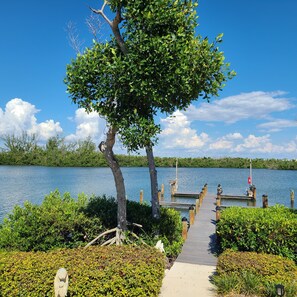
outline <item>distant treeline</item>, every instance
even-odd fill
[[[3,146],[0,153],[0,165],[29,165],[67,167],[106,167],[107,165],[103,154],[98,151],[95,144],[88,138],[85,140],[72,143],[66,143],[63,138],[55,137],[50,138],[44,146],[37,145],[37,141],[34,136],[29,136],[24,133],[21,137],[7,136],[2,138]],[[204,157],[200,158],[178,158],[178,167],[223,168],[248,168],[250,163],[248,158],[217,158]],[[297,170],[297,160],[277,159],[252,159],[253,168],[279,169],[292,170]],[[116,155],[121,166],[126,167],[144,167],[148,166],[146,156],[124,155]],[[176,157],[155,157],[156,167],[176,167]]]

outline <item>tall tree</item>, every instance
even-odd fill
[[[215,43],[194,33],[197,26],[196,1],[166,0],[153,0],[149,1],[137,0],[110,0],[104,2],[101,8],[97,10],[92,7],[93,12],[101,15],[110,26],[113,33],[109,42],[96,42],[82,54],[78,54],[68,67],[65,81],[69,92],[73,101],[88,111],[96,111],[105,117],[110,126],[107,136],[107,140],[100,146],[113,172],[116,186],[119,211],[122,215],[118,222],[120,228],[125,228],[125,191],[124,182],[118,165],[112,151],[116,133],[120,134],[130,149],[148,147],[152,154],[153,138],[161,128],[154,122],[154,116],[159,112],[171,114],[177,109],[186,109],[192,101],[201,97],[208,100],[217,93],[223,86],[225,81],[233,76],[234,72],[229,72],[229,65],[224,62],[224,54],[218,50],[217,44],[222,41],[222,35],[217,36]],[[111,21],[104,11],[107,5],[114,14]],[[136,130],[145,132],[134,134],[130,132]]]

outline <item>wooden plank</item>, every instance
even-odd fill
[[[224,200],[245,200],[250,201],[248,200],[253,200],[253,197],[246,196],[242,195],[243,196],[239,195],[221,195],[220,198]]]
[[[173,194],[173,197],[184,198],[192,198],[196,199],[199,198],[199,194],[197,193],[179,193],[177,192]]]
[[[216,247],[215,218],[215,195],[206,194],[198,213],[195,217],[194,225],[189,228],[188,236],[183,246],[182,251],[179,255],[176,261],[178,262],[194,264],[216,266],[217,258],[215,257]]]
[[[233,207],[248,208],[258,208],[255,206],[246,206],[248,205],[243,206],[239,205],[222,205],[219,207],[223,209]]]
[[[161,201],[159,202],[160,206],[168,207],[177,208],[181,207],[184,208],[188,208],[193,205],[195,206],[195,204],[191,203],[187,203],[173,202]]]

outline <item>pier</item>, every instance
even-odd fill
[[[216,248],[215,221],[216,217],[215,206],[216,194],[208,194],[206,191],[199,207],[194,219],[194,223],[190,226],[185,243],[184,244],[182,250],[171,269],[167,272],[162,285],[160,297],[194,296],[202,296],[206,297],[211,296],[216,296],[214,288],[209,279],[214,273],[216,269],[217,260],[216,255]]]

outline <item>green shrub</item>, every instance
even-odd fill
[[[44,251],[56,248],[61,248],[65,247],[70,248],[81,246],[92,240],[105,230],[113,228],[117,226],[117,204],[114,198],[100,197],[92,197],[88,200],[85,195],[80,195],[76,201],[67,192],[62,198],[58,190],[45,197],[41,205],[34,205],[28,202],[24,203],[24,207],[16,206],[12,212],[0,227],[0,249],[10,250],[33,251]],[[176,257],[180,252],[183,242],[181,233],[182,227],[180,215],[177,211],[165,208],[160,210],[161,216],[159,220],[153,219],[151,213],[151,207],[131,201],[127,201],[127,218],[130,231],[134,232],[150,245],[155,245],[157,241],[161,239],[164,244],[167,257]],[[96,243],[99,244],[109,239],[107,235]],[[143,226],[140,228],[131,224],[137,223]]]
[[[230,274],[214,275],[212,279],[212,280],[215,284],[217,288],[217,292],[218,294],[222,294],[224,295],[229,293],[238,292],[238,290],[240,287],[240,279],[238,275],[233,273],[228,273]]]
[[[275,284],[282,283],[286,289],[286,297],[292,297],[297,296],[297,266],[292,260],[279,256],[267,254],[260,254],[253,252],[236,252],[231,250],[227,250],[220,255],[218,259],[217,270],[217,276],[214,277],[214,282],[218,288],[218,293],[235,293],[249,295],[266,296],[264,297],[274,296],[275,292]]]
[[[65,249],[57,251],[46,252],[12,252],[0,253],[0,292],[5,296],[28,296],[32,297],[49,296],[54,296],[53,282],[56,272],[60,267],[64,267],[68,271],[69,279],[69,283],[68,296],[123,296],[127,297],[154,296],[158,296],[164,274],[165,264],[164,256],[154,248],[144,247],[120,246],[98,247],[81,248],[75,249]]]
[[[160,219],[158,220],[152,218],[152,210],[150,206],[136,202],[127,200],[127,220],[130,224],[129,229],[130,229],[139,236],[143,238],[148,244],[153,245],[159,240],[161,239],[164,244],[165,252],[168,257],[175,257],[180,253],[183,242],[182,237],[182,225],[180,213],[172,209],[161,208],[160,213]],[[117,225],[117,204],[114,198],[104,196],[100,197],[91,197],[86,208],[85,213],[90,217],[98,217],[106,229],[113,228]],[[142,228],[131,226],[132,223],[136,223],[142,225]]]
[[[274,254],[283,256],[297,261],[297,214],[283,206],[277,205],[264,209],[248,209],[237,207],[232,207],[225,209],[222,213],[221,218],[217,225],[217,234],[220,246],[223,251],[230,248],[234,250],[243,251],[254,251]]]
[[[103,231],[102,224],[98,218],[89,219],[81,210],[86,206],[87,200],[86,196],[80,194],[77,201],[70,197],[69,193],[65,193],[63,198],[57,190],[46,196],[44,200],[40,206],[31,204],[30,202],[25,202],[24,207],[16,206],[0,226],[0,249],[28,251],[37,250],[43,251],[59,247],[76,247],[83,244],[96,235]]]

